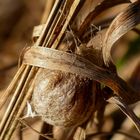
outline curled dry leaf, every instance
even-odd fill
[[[108,86],[124,99],[126,102],[130,104],[135,102],[139,100],[140,98],[139,94],[136,93],[131,87],[127,85],[127,83],[117,76],[117,74],[113,72],[103,68],[99,67],[88,60],[79,55],[74,54],[56,50],[42,47],[43,48],[39,47],[35,46],[37,47],[32,47],[28,49],[24,56],[24,63],[27,64],[36,66],[52,70],[60,70],[64,72],[67,72],[79,75],[83,77],[88,78],[92,80],[95,80]]]
[[[123,100],[123,99],[118,96],[115,95],[107,100],[111,103],[112,103],[116,104],[127,116],[134,124],[136,127],[139,133],[140,133],[140,121],[138,117],[137,117],[133,111],[134,110],[131,110]]]
[[[95,8],[90,10],[89,14],[84,18],[83,22],[82,22],[79,24],[78,25],[76,28],[77,28],[76,31],[78,35],[79,39],[80,38],[82,37],[84,33],[93,21],[95,18],[96,17],[103,12],[108,9],[119,4],[127,3],[130,1],[128,0],[114,0],[116,1],[108,0],[103,0],[99,2],[98,3],[97,7],[96,5]],[[79,16],[79,19],[77,16],[77,21],[74,22],[76,22],[81,19],[81,16]],[[83,12],[81,8],[81,11],[78,13],[82,15],[80,12]],[[73,25],[74,27],[75,29],[75,25]],[[82,17],[83,19],[83,16]]]
[[[136,25],[140,23],[140,1],[138,1],[134,3],[129,6],[121,13],[114,19],[106,33],[105,38],[103,44],[103,57],[105,65],[108,67],[111,65],[112,66],[111,52],[111,49],[115,42],[121,37],[136,26]]]

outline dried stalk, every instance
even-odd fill
[[[35,44],[36,45],[40,45],[41,47],[42,43],[43,45],[44,39],[46,36],[50,28],[50,26],[52,23],[57,13],[59,8],[61,7],[59,6],[63,3],[62,2],[61,0],[56,0],[51,12],[48,18],[44,28],[41,34],[37,40]]]
[[[58,45],[60,40],[61,40],[62,37],[71,19],[73,14],[74,14],[75,11],[80,2],[80,0],[75,0],[77,1],[74,1],[71,7],[68,15],[67,16],[66,21],[62,28],[60,33],[59,34],[59,35],[55,41],[51,48],[55,49],[53,48],[57,48]]]
[[[24,63],[36,66],[53,70],[59,70],[76,74],[80,75],[84,77],[88,77],[89,79],[99,81],[97,82],[103,83],[115,91],[115,93],[121,96],[127,103],[131,104],[135,102],[140,100],[140,95],[130,88],[124,80],[119,77],[115,73],[103,68],[99,67],[91,62],[78,55],[74,54],[67,53],[62,51],[58,51],[53,49],[42,48],[38,47],[31,47],[25,54],[24,59]],[[58,61],[57,62],[57,63],[54,62]]]
[[[77,31],[75,31],[79,34],[77,35],[80,39],[84,33],[89,26],[90,26],[91,22],[93,22],[93,21],[95,18],[96,17],[103,12],[109,8],[115,6],[119,4],[126,3],[130,2],[128,1],[130,0],[114,0],[116,1],[108,0],[104,0],[96,6],[87,16],[84,21],[84,22],[81,23],[77,29]]]
[[[51,47],[50,43],[51,45],[54,40],[53,37],[54,39],[53,35],[54,37],[54,32],[56,29],[57,28],[61,25],[58,24],[62,24],[61,21],[62,19],[61,18],[63,17],[63,13],[66,7],[66,2],[68,1],[61,1],[63,2],[59,8],[58,12],[56,13],[55,18],[54,18],[52,23],[49,28],[48,32],[45,37],[43,42],[42,46],[47,47]]]
[[[44,134],[42,134],[33,128],[29,125],[28,125],[26,121],[19,119],[18,119],[20,123],[31,129],[34,133],[35,132],[42,137],[49,140],[56,140]]]
[[[84,128],[80,127],[78,127],[73,138],[75,140],[85,140],[86,138],[86,133]]]
[[[2,97],[0,98],[0,110],[6,101],[8,97],[13,92],[14,89],[14,87],[18,82],[20,78],[22,73],[22,74],[25,68],[25,66],[24,67],[20,67],[20,69],[18,71],[17,74],[14,77],[10,85],[9,85],[9,87],[6,89],[6,91],[2,94]],[[1,128],[1,127],[0,127]],[[1,130],[1,129],[0,130]]]
[[[29,69],[26,68],[20,79],[20,80],[14,94],[12,99],[7,109],[3,118],[1,122],[0,128],[0,132],[3,130],[7,122],[7,118],[8,119],[10,114],[11,114],[13,107],[14,106],[17,99],[19,95],[24,82],[25,82],[26,78],[25,76],[27,73]],[[14,84],[13,86],[15,86]],[[24,69],[24,66],[23,67]]]
[[[19,118],[18,113],[15,111],[17,111],[20,104],[21,104],[19,111],[22,113],[23,111],[23,109],[21,109],[23,102],[27,95],[28,96],[32,96],[30,95],[31,93],[30,91],[29,94],[27,89],[31,89],[33,88],[33,84],[31,84],[31,82],[33,78],[33,75],[34,77],[36,71],[32,69],[30,72],[30,74],[29,74],[23,87],[21,92],[20,93],[20,94],[14,105],[14,106],[11,111],[8,118],[4,129],[3,130],[3,134],[2,132],[1,137],[3,137],[3,135],[6,131],[6,129],[10,124],[12,122],[12,124],[10,128],[11,132],[12,130],[12,128],[16,127],[16,125],[18,122],[17,118]],[[12,119],[14,115],[16,119],[12,121]],[[24,107],[25,107],[27,103],[27,99],[24,105]],[[27,90],[27,94],[25,94],[26,92]],[[14,121],[16,122],[14,125]],[[22,101],[22,105],[21,103]],[[32,88],[29,88],[30,87]],[[7,134],[8,136],[8,133]]]
[[[121,125],[121,128],[120,129],[128,133],[128,134],[133,132],[135,128],[133,123],[130,123],[130,119],[128,118],[126,118]],[[118,140],[118,136],[119,138],[119,140],[125,140],[126,139],[125,135],[119,136],[118,135],[117,133],[113,135],[112,140]],[[133,108],[134,112],[138,115],[136,116],[140,116],[140,112],[139,111],[140,105],[138,104]]]
[[[14,96],[13,97],[10,103],[13,105],[9,105],[9,109],[6,111],[9,113],[5,113],[5,117],[4,115],[2,122],[1,123],[0,131],[1,129],[0,133],[3,129],[3,135],[1,135],[1,139],[4,137],[5,133],[5,132],[7,129],[9,124],[6,125],[7,121],[7,117],[8,118],[11,111],[13,107],[17,93],[19,94],[20,94],[20,91],[18,87],[16,90],[18,92],[14,94],[16,95]],[[58,7],[60,3],[60,1],[56,1],[56,2],[52,11],[50,15],[50,19],[49,17],[47,24],[46,22],[46,27],[38,40],[37,40],[36,44],[41,44],[42,38],[43,40],[43,35],[44,35],[46,30],[45,29],[48,28],[48,27],[50,23],[53,19],[54,15],[55,17],[55,12],[57,12]],[[21,83],[23,84],[20,84],[20,87],[23,87],[25,80],[24,81],[22,80],[26,78],[28,74],[30,69],[31,69],[31,66],[27,66],[23,65],[22,64],[21,69],[25,70],[22,68],[26,67],[26,70],[23,75],[23,71],[18,71],[17,75],[16,73],[17,76],[15,76],[17,80],[19,78],[18,75],[19,73],[19,75],[22,74],[23,79],[21,79]],[[13,82],[10,84],[14,86],[17,84],[14,82]],[[13,89],[14,88],[10,86],[9,89]],[[2,128],[5,126],[5,129]],[[9,96],[9,92],[7,92],[8,94]],[[12,115],[11,118],[13,117]],[[14,78],[13,80],[15,80]]]
[[[5,137],[6,140],[11,138],[11,136],[13,133],[13,132],[15,129],[18,123],[18,119],[21,115],[23,113],[25,106],[26,108],[27,100],[30,100],[32,94],[33,88],[33,83],[30,85],[32,86],[28,91],[22,102],[19,110],[18,110],[14,120],[13,120],[8,132],[7,133]]]
[[[11,84],[7,90],[6,94],[7,96],[9,95],[9,91],[11,92],[12,89],[13,91],[14,86],[17,85],[17,81],[20,77],[18,76],[22,74],[22,78],[23,77],[20,81],[21,81],[20,87],[15,90],[17,91],[14,95],[10,103],[9,108],[5,114],[5,115],[2,120],[1,122],[0,129],[2,131],[0,131],[2,134],[0,138],[2,139],[4,138],[6,134],[5,132],[7,131],[9,123],[8,124],[7,122],[7,118],[8,118],[10,113],[11,113],[13,106],[15,103],[16,98],[20,93],[20,92],[19,88],[23,87],[25,80],[29,72],[31,67],[29,66],[22,65],[16,75]],[[56,5],[55,5],[53,10],[51,10],[56,12],[59,4],[60,2],[61,1],[56,1]],[[53,16],[52,15],[56,15],[53,12],[52,13],[50,16],[48,23],[46,23],[46,28],[49,23],[50,25],[49,20],[50,22],[53,18]],[[37,43],[38,44],[40,44],[43,37],[43,35],[42,35],[41,35]],[[25,69],[27,70],[25,70],[23,74],[23,71]],[[41,33],[43,34],[45,32]],[[13,116],[10,117],[13,118]],[[8,139],[11,137],[7,138]],[[7,125],[5,124],[7,123]]]
[[[122,101],[124,100],[119,97],[115,95],[115,96],[112,97],[107,100],[111,103],[115,103],[114,104],[118,105],[118,106],[123,112],[124,113],[126,114],[129,119],[133,122],[137,129],[140,134],[140,120],[139,119],[134,113],[125,103],[126,102]]]

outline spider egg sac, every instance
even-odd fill
[[[34,89],[32,97],[32,101],[34,109],[38,116],[41,116],[43,121],[44,121],[49,124],[56,126],[62,126],[66,127],[77,126],[83,123],[84,122],[91,116],[95,109],[95,105],[93,97],[93,93],[91,91],[91,83],[92,83],[88,78],[84,78],[78,75],[73,74],[65,72],[54,70],[49,70],[41,68],[40,69],[36,75]]]

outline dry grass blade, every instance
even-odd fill
[[[10,109],[8,110],[8,114],[5,114],[5,115],[2,122],[3,122],[2,125],[3,123],[3,127],[0,127],[3,129],[0,137],[2,140],[5,136],[5,132],[6,134],[6,136],[11,137],[11,132],[13,132],[13,131],[16,126],[17,122],[17,117],[18,119],[23,112],[24,107],[23,109],[22,106],[23,105],[25,107],[27,103],[27,99],[26,101],[23,100],[27,97],[25,96],[28,96],[28,101],[29,99],[29,98],[31,95],[32,90],[33,86],[34,85],[30,83],[32,81],[32,77],[34,76],[34,72],[33,72],[28,76],[30,77],[24,76],[24,75],[25,74],[28,74],[29,70],[29,67],[25,67],[27,68],[23,76],[23,77],[27,77],[25,84],[23,86],[23,82],[22,85],[23,87],[21,91],[19,91],[17,88],[17,92],[14,93],[17,93],[19,94],[17,99],[16,97],[16,102],[13,104],[13,102],[9,102],[15,106],[11,107],[13,106],[9,105]],[[27,89],[29,89],[29,92],[30,93],[25,94],[26,91],[28,91]],[[9,131],[6,133],[8,127],[9,130],[9,126],[11,126]],[[31,84],[32,87],[30,88],[29,88],[30,84]],[[21,103],[22,100],[22,105]],[[13,123],[16,122],[15,124]],[[20,95],[19,93],[20,92]],[[18,113],[19,112],[21,113]]]
[[[32,86],[27,92],[27,93],[24,98],[21,104],[20,108],[17,112],[14,119],[11,123],[11,125],[8,132],[6,134],[5,139],[8,140],[10,139],[13,133],[13,132],[15,129],[18,123],[18,118],[20,118],[21,114],[22,114],[27,103],[27,100],[30,100],[32,94],[33,88],[33,83],[30,85]]]
[[[138,1],[132,4],[116,17],[110,26],[106,34],[103,44],[103,56],[104,62],[107,67],[111,64],[112,66],[112,60],[110,54],[111,56],[111,49],[113,45],[116,41],[130,30],[135,27],[139,22],[140,24],[140,2]]]
[[[127,83],[117,76],[117,75],[106,69],[101,68],[89,61],[78,55],[67,53],[62,51],[58,51],[53,49],[42,48],[35,46],[37,47],[31,47],[25,54],[24,59],[24,63],[32,65],[53,70],[59,70],[76,74],[80,75],[84,77],[88,77],[90,79],[95,80],[99,82],[103,83],[112,89],[119,95],[128,103],[131,104],[137,101],[139,101],[140,97],[140,95],[133,90],[132,88],[127,85]],[[57,63],[54,62],[58,61],[57,62]]]
[[[52,46],[52,48],[57,48],[58,45],[60,40],[61,40],[61,38],[63,35],[72,17],[76,9],[80,2],[80,0],[75,0],[72,5],[69,12],[64,25],[63,26],[60,33],[59,34],[59,35]]]
[[[50,29],[50,25],[51,25],[54,19],[54,17],[55,17],[58,10],[59,9],[62,2],[61,0],[56,0],[54,5],[48,18],[44,28],[43,29],[43,30],[40,35],[39,38],[38,38],[36,43],[34,44],[39,45],[41,46],[43,43],[47,33],[48,33],[49,29]]]
[[[66,11],[66,5],[67,7],[66,3],[67,5],[67,1],[64,0],[59,8],[58,12],[56,13],[55,17],[52,22],[52,23],[49,28],[49,30],[47,34],[44,39],[42,46],[47,47],[49,47],[50,48],[52,43],[53,43],[61,29],[61,27],[60,29],[61,25],[63,25],[65,20],[64,15],[63,16],[65,9]],[[57,32],[54,37],[54,33],[57,29]],[[59,26],[59,30],[58,28]]]
[[[21,119],[18,119],[20,123],[28,127],[34,132],[41,136],[41,137],[45,138],[49,140],[56,140],[44,134],[42,134],[33,128],[28,124],[27,123],[27,122]]]
[[[86,133],[84,128],[80,127],[78,127],[74,135],[73,139],[76,140],[85,140],[86,138]]]
[[[111,103],[115,103],[114,104],[118,105],[118,106],[123,112],[124,113],[126,114],[128,118],[131,118],[129,119],[133,122],[137,129],[140,134],[140,120],[139,119],[135,114],[121,98],[115,95],[115,96],[112,97],[107,100]]]
[[[13,79],[11,83],[5,92],[3,93],[1,98],[0,99],[0,109],[1,109],[3,105],[6,101],[8,97],[14,88],[15,84],[17,84],[19,80],[19,78],[23,72],[25,68],[25,66],[23,67],[21,67],[18,71],[14,78]]]
[[[95,9],[92,10],[87,16],[84,21],[80,26],[77,32],[78,33],[78,37],[82,37],[82,36],[87,28],[89,27],[94,18],[109,8],[110,8],[119,4],[131,2],[128,0],[114,0],[116,1],[108,0],[104,0],[96,6]]]
[[[6,91],[4,95],[7,96],[8,96],[13,89],[14,89],[15,85],[17,85],[18,80],[20,77],[18,76],[22,75],[23,78],[20,80],[23,85],[25,81],[25,80],[22,79],[26,79],[27,76],[31,67],[23,65],[22,65],[18,71],[15,77]],[[54,6],[54,8],[53,8],[48,20],[48,21],[45,25],[45,27],[41,35],[37,41],[36,44],[40,44],[41,45],[47,29],[50,29],[48,28],[54,17],[56,12],[57,12],[58,9],[61,2],[60,0],[57,0]],[[10,113],[12,109],[13,104],[14,105],[16,98],[20,93],[20,92],[19,88],[16,88],[16,92],[17,91],[13,97],[13,100],[10,101],[11,105],[9,105],[9,109],[7,109],[7,113],[5,113],[5,115],[1,122],[0,127],[0,129],[2,132],[4,125],[6,130],[8,126],[8,123],[6,128],[5,123],[8,121],[6,121],[9,116]],[[20,84],[20,87],[22,87],[24,86]],[[3,104],[4,101],[3,100],[1,104]],[[26,71],[23,70],[26,69]],[[4,136],[4,133],[3,134]]]
[[[24,83],[27,77],[28,77],[27,75],[29,74],[31,67],[29,66],[22,65],[18,72],[17,73],[14,80],[12,82],[8,89],[8,92],[5,94],[9,95],[9,91],[11,92],[15,86],[16,84],[17,86],[17,81],[15,80],[19,79],[19,76],[17,75],[20,75],[24,78],[21,78],[20,83],[16,89],[16,93],[15,91],[13,98],[10,103],[9,108],[10,109],[7,109],[6,113],[5,113],[0,125],[1,135],[0,139],[1,138],[2,140],[5,136],[7,132],[6,132],[9,127],[10,120],[8,122],[7,120],[9,116],[9,115],[12,111],[13,105],[15,104],[15,100],[16,101],[18,96],[20,95],[21,87],[24,87]],[[41,42],[45,31],[43,31],[42,35],[40,37],[38,42],[36,43],[38,44],[42,43]],[[50,18],[49,17],[49,21],[46,24],[46,29],[47,27],[50,23],[48,23],[52,20],[51,19],[53,19],[53,16],[51,15],[55,15],[56,14],[51,14],[50,17],[51,17],[52,16],[52,18]],[[57,5],[59,5],[59,1],[56,1],[56,6],[55,4],[54,9],[57,9]],[[12,113],[10,118],[9,119],[12,119],[14,114]],[[10,136],[12,134],[13,130],[11,129],[11,131],[9,135]],[[14,129],[15,125],[13,125],[13,129]],[[54,10],[55,12],[58,10]],[[18,121],[16,120],[15,120],[16,122]],[[25,72],[24,70],[25,67]],[[7,138],[8,139],[11,137]],[[18,104],[17,106],[19,106]]]
[[[6,126],[7,120],[8,118],[9,120],[9,115],[10,115],[13,109],[13,105],[14,106],[19,95],[22,87],[26,79],[26,76],[25,76],[28,72],[29,68],[26,68],[24,72],[23,72],[17,87],[14,94],[8,107],[1,122],[0,127],[0,132],[3,131],[5,126]],[[24,64],[23,68],[25,66]],[[13,86],[15,86],[14,84]]]

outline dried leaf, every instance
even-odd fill
[[[24,64],[32,65],[35,66],[45,68],[52,70],[60,70],[65,72],[69,72],[75,74],[81,75],[82,77],[86,77],[90,79],[95,80],[99,82],[104,84],[109,87],[113,90],[119,95],[128,103],[133,103],[140,100],[140,95],[137,93],[127,85],[128,84],[124,81],[114,73],[106,69],[99,67],[91,62],[80,56],[75,54],[65,53],[67,52],[60,51],[53,49],[41,47],[39,47],[35,46],[37,47],[32,47],[28,49],[24,56],[24,61],[23,59]]]
[[[107,67],[112,66],[111,51],[112,46],[113,46],[116,41],[130,30],[135,27],[139,22],[140,24],[140,1],[138,1],[134,3],[129,6],[115,18],[109,28],[106,33],[105,38],[103,42],[103,56],[104,62]]]
[[[85,140],[86,138],[86,133],[84,128],[80,127],[78,127],[73,138],[75,140]]]
[[[128,106],[123,100],[123,99],[118,96],[115,95],[107,100],[111,103],[112,103],[116,104],[123,112],[124,113],[126,114],[129,119],[133,122],[140,134],[140,120],[135,114],[133,111],[134,110],[131,110]]]
[[[78,36],[79,37],[81,37],[86,29],[88,28],[93,20],[94,18],[95,20],[95,16],[96,17],[103,12],[109,8],[110,8],[119,4],[126,3],[130,2],[128,1],[130,0],[113,0],[115,1],[109,0],[104,0],[96,6],[95,9],[92,10],[87,16],[84,20],[85,21],[81,23],[81,26],[80,24],[77,30]]]

